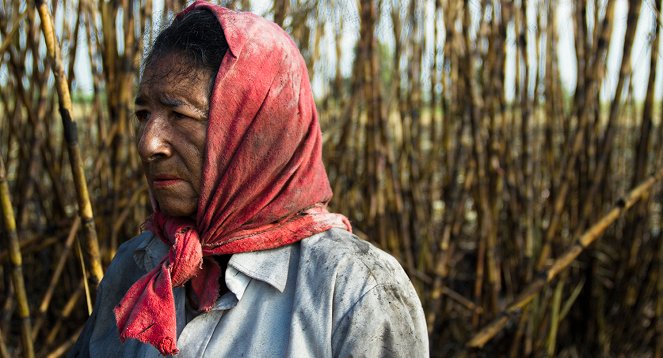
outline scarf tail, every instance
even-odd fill
[[[119,331],[119,337],[122,342],[129,338],[138,340],[144,343],[150,344],[157,348],[162,355],[173,355],[179,352],[176,346],[176,322],[175,315],[163,314],[163,312],[174,312],[175,308],[172,284],[169,270],[164,259],[160,265],[144,276],[131,286],[119,304],[114,308],[114,312]]]

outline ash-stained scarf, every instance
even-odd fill
[[[150,223],[151,230],[170,246],[170,251],[157,267],[134,283],[114,310],[121,339],[133,338],[155,346],[163,355],[176,354],[176,317],[173,288],[191,282],[192,292],[202,311],[210,310],[218,298],[221,268],[211,256],[271,249],[290,244],[334,227],[352,230],[345,216],[328,212],[325,207],[332,194],[321,156],[321,133],[305,63],[292,39],[277,25],[251,13],[233,11],[198,0],[182,12],[178,17],[193,9],[207,9],[215,14],[223,30],[229,46],[216,77],[211,97],[201,189],[196,220],[167,217],[156,208]]]

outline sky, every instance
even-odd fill
[[[359,20],[355,2],[351,0],[336,0],[337,7],[343,8],[342,12],[324,14],[320,17],[326,19],[325,28],[326,33],[321,42],[321,59],[315,68],[315,75],[312,79],[314,95],[321,96],[327,89],[327,82],[324,77],[332,77],[336,66],[333,39],[333,28],[343,17],[343,33],[342,37],[343,57],[341,61],[341,72],[347,77],[350,73],[354,54],[352,49],[358,38]],[[644,0],[631,56],[633,72],[633,95],[636,100],[644,100],[649,67],[649,55],[651,38],[654,28],[655,0]],[[559,78],[567,93],[572,93],[575,87],[576,77],[576,65],[572,18],[573,0],[557,0],[557,23],[558,39],[557,54],[559,66]],[[626,30],[627,0],[617,0],[614,19],[613,36],[608,54],[608,70],[601,90],[602,100],[612,99],[616,87],[624,36]],[[75,69],[76,79],[72,86],[75,92],[91,93],[92,89],[90,65],[83,31],[81,31]],[[515,58],[516,48],[513,29],[509,29],[507,39],[506,98],[514,98],[513,81],[515,73]],[[377,38],[388,46],[393,47],[394,40],[388,14],[390,10],[388,0],[385,7],[381,9],[383,15],[376,31]],[[252,11],[261,15],[269,14],[272,0],[252,0]],[[534,13],[542,7],[543,0],[529,1],[528,16],[530,20],[529,28],[536,26]],[[425,15],[425,31],[432,31],[433,27],[432,12],[434,0],[427,0]],[[424,86],[430,86],[430,75],[429,71],[432,55],[424,57],[422,78]],[[656,82],[657,99],[662,95],[663,76],[659,75]],[[153,9],[162,8],[163,0],[154,0]],[[470,6],[475,12],[478,7],[478,0],[470,1]],[[599,0],[601,11],[604,11],[606,0]],[[591,5],[588,9],[588,16],[593,18],[593,10]],[[427,50],[432,48],[432,39],[426,45]],[[529,48],[530,53],[534,54],[534,48]],[[118,32],[123,28],[119,23]],[[658,66],[663,66],[660,60]],[[407,7],[402,6],[404,12]],[[658,73],[663,72],[660,67]]]

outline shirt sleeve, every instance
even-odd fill
[[[334,357],[429,357],[429,351],[427,333],[423,310],[414,290],[411,286],[406,288],[392,285],[377,285],[364,294],[344,316],[332,333],[332,348]]]

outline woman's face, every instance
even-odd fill
[[[182,56],[172,54],[155,59],[144,71],[135,102],[135,111],[138,122],[137,135],[137,144],[147,181],[161,212],[170,216],[195,217],[200,189],[209,105],[208,100],[208,89],[212,74],[209,70],[193,68]]]

